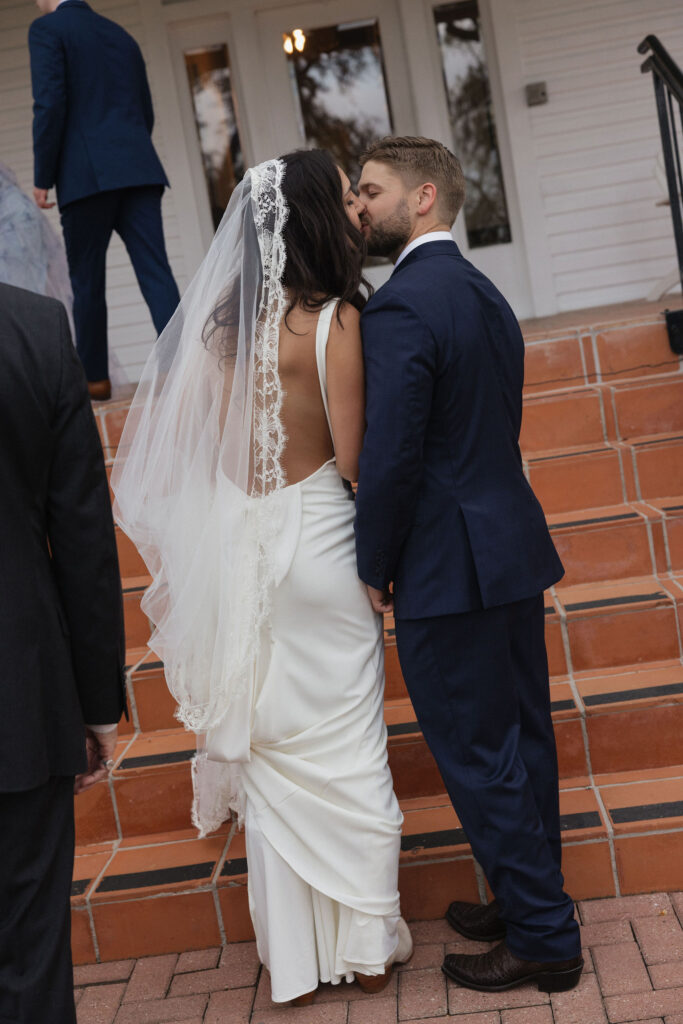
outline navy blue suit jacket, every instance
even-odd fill
[[[67,0],[52,13],[36,19],[29,28],[29,43],[34,107],[33,134],[35,187],[48,189],[56,185],[59,207],[99,192],[134,186],[169,184],[151,140],[154,116],[144,62],[138,44],[123,28],[93,11],[84,0]]]
[[[491,282],[461,255],[454,241],[426,242],[411,252],[367,304],[361,318],[367,389],[366,433],[360,461],[356,521],[358,570],[362,581],[381,589],[393,581],[396,617],[420,618],[465,612],[512,602],[536,595],[560,579],[564,571],[549,534],[542,509],[524,475],[518,442],[522,412],[524,345],[519,325],[507,302]]]

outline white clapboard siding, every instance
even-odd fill
[[[647,34],[657,35],[678,63],[683,65],[683,2],[675,0],[514,0],[524,82],[546,81],[550,102],[528,110],[557,306],[560,311],[641,298],[676,265],[670,210],[655,204],[664,198],[655,170],[661,149],[651,76],[641,74],[637,46]]]
[[[32,104],[27,36],[29,25],[38,12],[28,0],[0,0],[0,158],[12,168],[25,191],[31,194],[33,182],[33,166],[31,136]],[[109,311],[109,347],[128,379],[136,382],[155,338],[155,332],[123,244],[115,235],[108,251],[107,270],[107,299]],[[145,34],[139,0],[89,0],[94,9],[117,22],[134,36],[145,54]],[[172,189],[166,191],[163,202],[164,226],[169,258],[181,292],[187,283],[183,249],[179,233]],[[157,125],[154,134],[154,142],[163,163],[164,155],[163,139]],[[59,214],[54,209],[48,215],[54,227],[60,231]],[[154,77],[149,74],[153,100],[156,92]],[[166,165],[167,174],[173,184],[173,168]]]

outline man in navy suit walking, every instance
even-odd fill
[[[123,239],[157,332],[161,333],[180,300],[166,254],[161,215],[161,196],[168,181],[151,140],[154,116],[143,58],[136,42],[122,27],[94,12],[84,0],[36,0],[44,16],[34,21],[28,31],[34,104],[33,132],[35,197],[40,208],[50,208],[48,189],[56,187],[74,297],[74,318],[77,348],[88,379],[91,398],[110,398],[107,349],[107,312],[105,300],[106,253],[113,230]]]
[[[391,279],[367,302],[361,321],[366,371],[367,427],[360,463],[356,523],[358,570],[377,612],[394,609],[398,652],[405,681],[423,734],[433,754],[459,818],[496,897],[488,907],[454,901],[445,916],[460,933],[479,940],[504,940],[483,955],[447,955],[443,971],[464,986],[495,992],[534,980],[543,991],[565,991],[578,983],[583,965],[573,903],[563,889],[556,748],[550,712],[548,668],[545,645],[543,591],[564,575],[541,509],[524,475],[518,441],[521,422],[524,349],[520,328],[507,302],[490,281],[462,256],[449,231],[464,201],[465,181],[458,161],[442,144],[422,138],[387,138],[371,146],[364,156],[359,195],[365,205],[362,223],[370,254],[388,256],[396,263]]]

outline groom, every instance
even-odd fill
[[[392,277],[370,300],[361,316],[367,391],[367,428],[360,462],[356,522],[358,570],[377,612],[394,608],[398,652],[405,681],[425,738],[435,758],[452,801],[497,900],[488,906],[453,902],[446,917],[455,929],[473,939],[504,940],[483,955],[447,955],[442,970],[461,985],[492,992],[535,980],[544,991],[563,991],[578,984],[583,964],[573,902],[563,890],[556,750],[551,720],[542,592],[564,575],[541,509],[524,475],[518,442],[521,421],[524,345],[515,315],[495,286],[462,256],[449,231],[464,201],[465,183],[459,161],[440,143],[422,138],[385,138],[365,152],[359,188],[365,211],[361,218],[370,254],[390,257],[396,265]]]

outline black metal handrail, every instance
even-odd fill
[[[683,174],[675,106],[677,106],[681,131],[683,131],[683,73],[666,49],[654,35],[647,35],[637,48],[640,54],[650,53],[641,66],[641,73],[652,73],[662,146],[680,280],[683,290]],[[683,311],[676,311],[675,315],[667,312],[667,324],[671,346],[677,352],[683,352]]]

